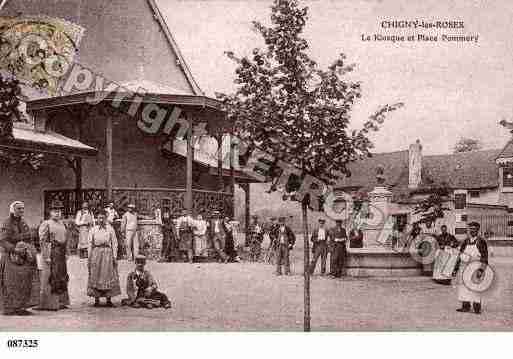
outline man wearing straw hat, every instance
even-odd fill
[[[276,239],[276,253],[277,251],[276,260],[276,275],[282,275],[282,264],[285,268],[285,275],[290,275],[290,260],[289,256],[292,249],[295,243],[295,236],[292,230],[286,224],[286,217],[280,217],[278,221],[279,225],[275,229],[274,236]]]
[[[211,213],[213,218],[210,221],[209,229],[210,233],[210,237],[212,241],[214,248],[220,258],[224,263],[228,262],[229,258],[225,252],[225,238],[226,234],[223,227],[223,222],[221,218],[221,214],[219,210],[215,210]]]
[[[140,246],[138,232],[138,223],[137,214],[135,211],[135,204],[129,204],[127,210],[122,217],[121,226],[121,231],[125,237],[125,242],[127,257],[128,260],[131,261],[138,255],[140,250]]]

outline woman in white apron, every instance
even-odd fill
[[[451,285],[452,275],[457,260],[459,256],[459,251],[457,248],[459,244],[456,238],[452,234],[448,233],[446,225],[441,225],[441,234],[436,237],[438,245],[438,249],[435,258],[433,269],[433,280],[437,283],[447,285]]]
[[[468,226],[469,237],[465,239],[460,247],[459,262],[458,260],[456,279],[458,299],[462,303],[462,307],[456,310],[459,312],[470,312],[472,303],[472,308],[476,314],[480,314],[482,308],[481,295],[481,291],[475,290],[476,284],[484,280],[482,276],[485,276],[488,262],[488,251],[486,241],[478,235],[480,226],[478,222],[471,222]]]

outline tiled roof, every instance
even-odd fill
[[[504,148],[502,149],[497,157],[497,159],[504,158],[512,158],[513,156],[513,139],[509,141],[508,142]]]
[[[418,190],[426,190],[437,187],[448,187],[452,189],[468,189],[491,188],[498,186],[498,168],[495,161],[501,150],[495,149],[454,154],[422,156],[422,182]],[[408,185],[408,150],[395,152],[375,154],[370,158],[351,163],[348,167],[352,173],[351,177],[341,179],[336,186],[340,188],[360,190],[364,192],[369,192],[378,184],[376,178],[376,171],[379,165],[384,168],[385,183],[395,195],[409,194]]]

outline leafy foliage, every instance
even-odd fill
[[[480,141],[476,139],[461,137],[455,145],[454,148],[454,153],[458,153],[476,151],[481,149],[482,145]]]
[[[0,137],[12,138],[13,121],[15,117],[19,122],[23,119],[18,107],[20,103],[19,98],[21,91],[18,81],[14,78],[3,77],[0,73]]]
[[[361,83],[342,79],[356,66],[346,62],[346,55],[340,54],[327,69],[321,69],[308,55],[308,42],[301,36],[307,20],[308,8],[300,8],[297,0],[275,0],[272,6],[271,18],[272,26],[268,27],[259,22],[253,22],[254,29],[263,36],[266,49],[255,48],[250,56],[238,57],[231,51],[225,54],[236,63],[236,91],[231,95],[217,94],[218,98],[225,104],[228,118],[235,122],[235,134],[250,147],[258,147],[277,158],[295,166],[303,171],[331,184],[341,175],[350,176],[347,163],[368,156],[373,145],[367,137],[370,131],[377,131],[388,113],[401,107],[402,103],[387,105],[371,115],[360,130],[349,130],[350,111],[357,100],[361,98]],[[288,192],[297,190],[301,182],[299,178],[291,176]],[[271,177],[280,173],[275,171]]]
[[[420,224],[424,224],[428,229],[439,219],[444,218],[444,211],[448,211],[451,209],[443,206],[444,199],[446,199],[448,194],[448,190],[443,188],[436,190],[425,199],[416,205],[413,211],[414,214],[421,214],[421,218],[414,223]]]
[[[13,126],[14,122],[26,122],[26,119],[19,109],[20,103],[22,97],[20,83],[16,78],[4,76],[0,75],[0,138],[9,140],[13,138]],[[8,149],[4,149],[0,151],[0,164],[4,166],[17,165],[27,165],[34,169],[39,169],[43,164],[44,158],[44,154]]]

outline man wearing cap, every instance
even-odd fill
[[[125,243],[127,255],[127,259],[131,261],[139,254],[140,248],[138,228],[138,223],[137,214],[135,211],[135,204],[129,204],[126,212],[123,214],[121,224],[121,231],[125,237]]]
[[[325,275],[326,269],[326,263],[328,252],[328,242],[331,241],[331,237],[330,233],[325,226],[325,220],[321,218],[318,222],[319,222],[318,228],[313,231],[311,236],[311,240],[313,244],[313,249],[312,247],[313,254],[313,258],[310,267],[310,273],[313,274],[319,257],[321,258],[321,275]]]
[[[128,274],[127,281],[127,291],[128,299],[123,300],[121,304],[137,307],[145,307],[149,309],[160,306],[166,309],[170,308],[171,304],[167,296],[158,290],[157,283],[149,271],[145,269],[146,257],[142,255],[137,255],[135,258],[135,269]]]
[[[456,280],[458,291],[458,300],[462,303],[462,307],[456,310],[459,312],[469,312],[471,309],[471,302],[473,310],[476,314],[480,314],[482,309],[481,296],[481,292],[473,290],[468,287],[475,281],[479,282],[483,280],[485,275],[488,264],[488,250],[486,240],[479,235],[480,224],[476,222],[472,222],[468,224],[468,236],[462,243],[459,249],[459,258],[456,267]],[[475,265],[475,270],[469,271],[467,268],[473,269]],[[476,263],[481,263],[477,267]]]
[[[290,260],[289,255],[295,243],[295,236],[292,230],[285,223],[286,220],[285,217],[280,217],[278,221],[279,222],[278,226],[274,229],[274,236],[276,239],[276,255],[277,259],[276,260],[277,264],[276,269],[276,275],[282,275],[282,264],[285,268],[285,274],[290,276]]]
[[[229,258],[225,252],[225,238],[226,234],[224,230],[223,222],[220,211],[214,210],[212,213],[212,217],[210,221],[209,226],[210,237],[214,248],[220,258],[224,263],[228,262]]]
[[[345,228],[342,225],[342,220],[338,219],[335,226],[331,231],[331,238],[332,242],[330,246],[331,247],[330,262],[330,275],[337,278],[341,277],[343,274],[343,270],[347,254],[347,236]]]
[[[250,261],[255,262],[259,260],[261,253],[261,246],[263,239],[263,230],[262,226],[258,222],[258,216],[254,215],[252,217],[252,222],[249,227],[248,230],[250,250]]]
[[[193,218],[189,215],[187,210],[183,210],[181,216],[177,220],[177,227],[179,239],[179,250],[187,253],[187,261],[192,264],[194,259],[194,251],[193,232],[195,223]]]

